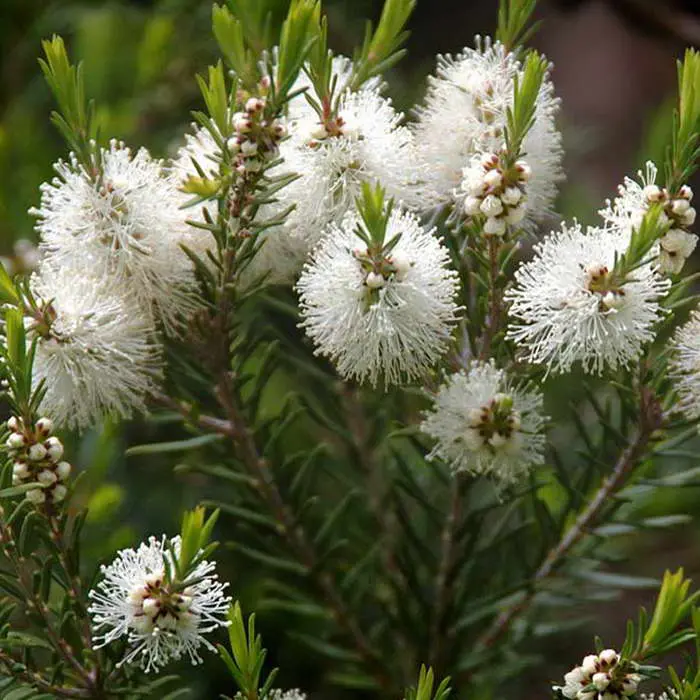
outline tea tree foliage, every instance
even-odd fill
[[[2,333],[0,372],[8,415],[3,427],[0,479],[0,685],[5,698],[183,698],[210,695],[209,669],[217,667],[225,685],[215,691],[232,700],[296,700],[349,697],[431,700],[515,697],[527,667],[542,664],[543,639],[567,635],[600,600],[642,586],[659,589],[655,604],[610,640],[595,639],[579,663],[561,669],[562,682],[536,692],[570,700],[642,699],[655,681],[681,700],[699,699],[697,591],[681,569],[650,581],[611,569],[616,537],[670,528],[689,520],[661,505],[652,517],[646,508],[671,488],[697,485],[696,450],[700,404],[700,323],[690,276],[686,263],[697,243],[691,177],[698,167],[700,57],[690,49],[679,63],[676,112],[663,160],[622,183],[591,226],[555,221],[557,189],[565,174],[554,76],[547,58],[526,46],[535,28],[536,0],[502,0],[493,38],[479,38],[458,55],[440,57],[423,101],[410,118],[398,113],[388,97],[383,75],[403,57],[415,0],[388,0],[351,58],[337,54],[321,0],[230,0],[212,5],[212,44],[219,54],[191,80],[201,93],[191,129],[163,159],[112,138],[85,86],[89,66],[76,65],[59,35],[45,41],[40,66],[57,105],[51,117],[67,148],[31,211],[40,243],[30,269],[0,270]],[[135,496],[150,520],[149,498],[187,483],[195,508],[174,513],[180,531],[163,526],[140,542],[129,532],[95,571],[89,559],[104,503],[88,494],[104,473],[104,459],[84,464],[90,440],[146,415],[150,443],[122,445],[127,456],[173,465]],[[315,669],[305,688],[288,688],[296,666]],[[684,661],[664,670],[662,655],[682,649]]]

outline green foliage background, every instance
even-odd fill
[[[216,48],[210,32],[210,0],[154,0],[147,2],[48,0],[3,0],[0,15],[0,248],[9,254],[14,240],[33,237],[33,221],[26,210],[39,202],[38,185],[51,177],[51,163],[66,154],[64,144],[48,122],[52,101],[37,64],[41,39],[58,32],[68,40],[73,57],[84,62],[88,94],[96,100],[103,134],[126,140],[133,147],[144,145],[159,157],[173,153],[190,121],[190,111],[201,106],[194,75],[216,60]],[[165,416],[157,420],[139,421],[121,429],[109,425],[65,446],[79,467],[86,469],[80,490],[90,509],[86,538],[86,567],[93,567],[122,547],[131,546],[146,534],[175,533],[184,508],[194,505],[209,494],[205,477],[187,474],[186,464],[197,455],[182,450],[178,442],[188,437],[178,422]],[[413,24],[409,58],[390,76],[391,94],[403,109],[421,96],[423,75],[433,67],[434,52],[453,50],[470,42],[475,30],[486,32],[494,26],[496,2],[476,5],[471,27],[461,27],[457,39],[453,29],[438,37],[420,30],[427,3],[421,3]],[[258,623],[271,654],[271,663],[281,665],[280,685],[313,691],[323,673],[317,660],[286,634],[290,621],[285,615],[261,609]],[[327,0],[333,47],[339,52],[350,52],[362,33],[362,18],[378,14],[379,0]],[[257,608],[260,583],[250,571],[248,561],[222,549],[222,577],[231,581],[232,590],[248,612]],[[207,659],[205,670],[183,668],[183,676],[197,698],[213,698],[220,692],[231,692],[230,681],[222,664],[213,656]],[[639,501],[646,515],[697,510],[694,495],[678,491],[668,495],[673,504]],[[555,676],[583,649],[572,636],[556,658],[549,657],[544,672]],[[266,396],[267,411],[274,414],[287,388],[284,375],[275,378]],[[561,198],[568,211],[583,212],[588,202],[573,183]],[[169,452],[129,454],[129,444],[172,442]],[[666,137],[667,119],[662,115],[651,130],[652,150]],[[576,379],[567,379],[558,395],[575,402]],[[230,519],[222,517],[219,538],[226,542]],[[554,490],[540,494],[554,504],[561,495]],[[315,438],[301,430],[298,448]],[[286,0],[276,0],[278,18],[286,8]],[[626,553],[619,545],[609,553],[613,559]],[[658,541],[650,535],[646,546],[658,546]],[[643,579],[629,580],[631,586],[643,586]],[[556,441],[566,445],[567,435],[560,435]],[[553,406],[548,408],[551,415],[564,407]],[[286,320],[276,316],[284,333]],[[545,644],[534,652],[548,652]]]

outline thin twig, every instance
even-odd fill
[[[533,576],[530,588],[522,598],[500,613],[491,627],[476,642],[477,648],[488,648],[494,645],[507,631],[514,620],[530,606],[534,599],[540,584],[547,579],[564,560],[572,549],[595,524],[599,515],[611,498],[625,483],[628,476],[644,455],[652,435],[662,425],[662,417],[657,400],[648,389],[642,388],[640,427],[633,440],[620,455],[610,475],[605,478],[594,496],[560,540],[550,551]]]
[[[448,605],[451,589],[449,579],[455,559],[455,536],[461,517],[463,496],[461,486],[462,482],[460,474],[456,474],[451,481],[451,492],[450,507],[446,517],[441,538],[441,556],[435,584],[435,605],[430,630],[430,665],[439,668],[443,649],[444,634],[443,621]]]
[[[337,622],[346,632],[353,641],[358,652],[368,667],[372,669],[375,679],[384,690],[391,692],[392,688],[391,683],[386,673],[386,665],[372,648],[360,627],[347,607],[342,595],[337,591],[334,580],[329,573],[319,568],[316,553],[301,524],[296,519],[283,498],[267,460],[259,454],[252,431],[248,428],[236,400],[230,376],[228,372],[220,378],[216,393],[233,431],[232,437],[240,459],[256,479],[256,485],[261,496],[268,504],[281,526],[285,537],[299,559],[315,578],[317,585],[331,607]]]
[[[492,343],[500,328],[503,314],[501,291],[499,287],[499,262],[500,242],[497,236],[488,236],[489,273],[489,310],[488,317],[482,340],[482,344],[479,356],[482,361],[488,360],[490,356]]]

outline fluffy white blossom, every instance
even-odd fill
[[[462,170],[470,164],[473,156],[483,153],[496,153],[503,149],[507,110],[513,103],[515,76],[522,76],[522,68],[513,54],[506,51],[503,45],[486,38],[483,42],[477,37],[477,49],[466,48],[457,56],[439,56],[436,76],[431,76],[424,105],[418,109],[415,129],[416,151],[421,161],[423,182],[420,189],[423,206],[428,207],[452,201],[462,182]],[[537,99],[534,124],[523,143],[524,156],[532,169],[532,176],[528,186],[528,208],[524,226],[540,220],[549,214],[556,196],[559,182],[563,179],[561,136],[554,123],[560,106],[550,79],[546,76]]]
[[[370,259],[367,249],[354,232],[357,220],[354,216],[348,217],[340,228],[334,224],[305,267],[297,285],[304,328],[317,347],[317,352],[331,359],[343,377],[369,381],[375,385],[382,378],[386,385],[418,377],[439,358],[446,349],[458,308],[455,301],[458,286],[456,273],[448,269],[449,254],[432,232],[422,228],[414,215],[396,208],[389,218],[385,241],[401,234],[399,242],[384,259]]]
[[[612,227],[630,232],[641,225],[644,216],[651,204],[663,204],[663,210],[660,216],[659,225],[670,227],[666,234],[659,240],[658,257],[659,268],[662,272],[677,274],[681,271],[687,258],[692,254],[699,238],[688,230],[696,221],[696,210],[691,204],[693,193],[690,187],[682,186],[674,197],[665,189],[656,184],[658,170],[654,163],[649,161],[643,170],[638,171],[638,181],[628,178],[618,188],[618,197],[608,202],[606,207],[600,211],[601,216]]]
[[[565,686],[554,686],[566,700],[617,700],[636,695],[641,676],[630,669],[626,663],[622,663],[617,652],[612,649],[607,649],[596,655],[589,655],[584,658],[581,665],[576,667],[564,676]]]
[[[614,228],[589,228],[584,232],[578,223],[551,234],[535,248],[535,257],[520,267],[515,275],[515,286],[505,294],[510,306],[511,322],[507,336],[521,346],[529,362],[545,364],[555,371],[568,371],[575,362],[580,362],[585,372],[600,374],[606,367],[614,370],[637,359],[644,344],[654,339],[654,326],[661,314],[659,300],[667,293],[670,282],[661,278],[652,264],[643,264],[634,271],[630,279],[621,284],[616,283],[612,275],[616,258],[627,250],[630,233]]]
[[[539,392],[528,389],[514,387],[503,370],[497,369],[493,363],[476,363],[467,371],[461,371],[451,376],[435,397],[433,405],[421,426],[421,430],[437,441],[429,457],[438,457],[448,463],[453,470],[489,475],[506,484],[525,474],[532,465],[542,464],[545,441],[543,431],[545,420],[542,414],[543,398]]]
[[[153,390],[160,375],[160,354],[154,339],[151,317],[136,304],[118,296],[108,287],[88,274],[92,266],[90,257],[85,254],[80,272],[68,267],[57,269],[45,263],[41,271],[31,278],[31,287],[38,308],[26,310],[25,323],[30,339],[37,339],[33,378],[37,384],[44,379],[46,392],[41,407],[58,425],[82,429],[90,426],[107,416],[127,417],[135,411],[145,410],[145,397]]]
[[[122,549],[110,565],[101,567],[102,579],[89,594],[92,603],[89,609],[94,630],[100,634],[95,635],[96,648],[100,648],[121,637],[126,637],[130,648],[120,664],[136,662],[147,672],[160,669],[171,661],[187,656],[194,665],[201,662],[200,649],[202,645],[211,650],[216,650],[204,635],[216,629],[227,625],[226,616],[231,599],[224,594],[227,584],[219,581],[215,572],[215,564],[207,561],[200,562],[187,578],[194,583],[174,590],[166,575],[166,559],[173,568],[172,554],[168,550],[166,538],[151,538],[136,549]],[[180,537],[171,539],[171,547],[179,554]]]
[[[401,125],[402,115],[396,112],[388,99],[384,97],[374,87],[366,87],[356,92],[345,92],[340,101],[338,116],[331,133],[320,123],[317,114],[290,123],[290,138],[281,144],[280,153],[285,161],[284,170],[301,176],[280,193],[281,204],[296,206],[284,227],[308,251],[322,236],[329,223],[340,223],[347,212],[351,210],[364,182],[380,181],[387,191],[387,196],[407,200],[410,193],[408,185],[415,177],[415,154],[410,130]]]
[[[109,148],[101,150],[100,163],[103,174],[95,180],[74,158],[70,164],[59,162],[56,166],[58,177],[42,186],[41,206],[32,212],[39,217],[37,228],[41,235],[41,248],[46,259],[57,267],[84,265],[94,279],[107,281],[136,297],[143,308],[161,320],[168,331],[174,330],[182,318],[196,307],[194,291],[195,279],[192,264],[180,247],[188,232],[180,207],[183,200],[175,179],[164,174],[162,163],[153,159],[144,148],[134,154],[120,142],[112,141]]]
[[[692,420],[700,418],[700,312],[696,310],[692,315],[690,320],[677,331],[672,342],[673,354],[671,364],[671,372],[674,379],[674,385],[679,397],[677,408],[682,411]]]

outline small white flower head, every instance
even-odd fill
[[[201,663],[200,646],[216,651],[204,635],[216,629],[227,625],[226,616],[231,600],[224,592],[228,584],[219,582],[213,562],[201,561],[188,578],[194,582],[182,590],[173,590],[166,576],[166,559],[172,567],[172,555],[168,550],[166,539],[152,537],[136,549],[121,550],[111,565],[101,567],[102,579],[89,594],[92,601],[89,611],[92,617],[93,629],[98,633],[94,638],[98,649],[121,637],[126,637],[130,648],[120,664],[136,662],[147,672],[160,669],[170,662],[187,656],[193,664]],[[179,554],[180,538],[176,537],[170,541],[174,551]]]
[[[565,686],[555,686],[554,690],[559,692],[560,696],[569,700],[621,700],[636,695],[639,683],[642,679],[629,664],[621,660],[617,652],[608,648],[598,655],[590,655],[585,657],[581,665],[576,667],[566,674],[564,678]]]
[[[652,264],[644,264],[637,268],[630,279],[621,284],[616,282],[612,274],[616,257],[626,252],[630,234],[613,228],[589,228],[585,233],[578,223],[551,234],[535,248],[535,257],[520,267],[515,275],[515,286],[505,294],[510,306],[511,323],[507,335],[522,347],[529,362],[546,365],[556,372],[566,372],[578,361],[585,372],[600,374],[607,368],[614,370],[638,359],[644,345],[654,339],[654,325],[663,313],[658,301],[668,292],[670,282],[661,278]]]
[[[169,332],[175,330],[183,318],[197,307],[194,272],[191,262],[180,247],[189,231],[180,208],[183,199],[174,177],[164,175],[162,163],[153,159],[144,148],[134,154],[121,143],[112,140],[109,149],[102,149],[100,158],[102,173],[96,182],[74,158],[70,164],[59,162],[56,167],[59,177],[42,186],[41,207],[32,212],[39,218],[37,229],[42,236],[41,246],[45,259],[57,267],[84,267],[96,280],[109,280],[125,293],[133,294],[142,307],[161,321]]]
[[[656,185],[658,170],[654,163],[650,161],[646,163],[644,171],[638,171],[638,180],[625,178],[624,183],[618,187],[618,197],[608,202],[606,207],[600,211],[601,216],[611,227],[630,232],[640,225],[651,204],[663,204],[663,210],[660,217],[660,224],[670,227],[667,233],[659,239],[658,262],[661,273],[676,274],[681,272],[686,260],[693,252],[697,244],[698,237],[687,230],[695,223],[696,211],[691,205],[693,194],[691,188],[687,186],[681,187],[677,195],[672,197],[666,189]]]
[[[154,339],[151,317],[138,306],[100,287],[100,281],[90,277],[90,258],[84,258],[86,267],[76,271],[68,267],[57,269],[45,264],[40,274],[31,280],[32,291],[40,306],[36,315],[26,315],[25,322],[29,337],[37,340],[33,377],[35,382],[45,381],[46,392],[41,405],[43,411],[59,425],[82,430],[95,424],[108,414],[126,418],[136,411],[145,411],[145,398],[155,387],[160,375],[160,353]],[[58,450],[54,448],[52,454],[59,460]]]
[[[700,419],[700,312],[695,310],[687,323],[677,330],[672,342],[673,354],[671,362],[671,373],[679,399],[676,407],[692,420]]]
[[[426,208],[453,201],[459,192],[463,169],[471,163],[473,157],[482,153],[497,153],[503,149],[507,112],[513,103],[515,76],[522,76],[522,67],[513,54],[507,52],[501,43],[477,37],[477,49],[466,48],[457,56],[439,56],[436,75],[431,77],[424,105],[418,111],[418,120],[414,130],[417,152],[422,164],[421,176],[424,180],[420,189],[421,205]],[[554,123],[560,106],[548,75],[544,80],[537,100],[534,125],[524,140],[523,151],[528,163],[528,200],[527,229],[550,214],[559,184],[563,180],[561,136]]]
[[[429,458],[439,457],[456,472],[463,471],[491,476],[501,484],[510,484],[526,473],[532,465],[542,464],[545,444],[543,406],[543,397],[538,391],[513,387],[503,371],[496,368],[493,363],[476,363],[468,371],[462,371],[452,375],[436,395],[431,409],[425,416],[420,429],[437,441]]]
[[[316,134],[318,116],[315,112],[307,118],[299,119],[290,126],[290,138],[281,144],[280,153],[285,161],[283,167],[286,172],[295,173],[301,176],[280,192],[279,196],[282,207],[296,206],[285,225],[289,235],[300,239],[307,252],[317,243],[330,223],[340,224],[345,215],[353,208],[363,183],[379,181],[386,187],[388,196],[410,202],[409,182],[415,178],[415,154],[410,130],[401,125],[402,115],[396,112],[388,99],[382,96],[376,88],[366,87],[356,92],[346,92],[340,100],[338,116],[332,133]]]
[[[458,288],[457,274],[448,268],[449,253],[432,232],[424,229],[414,215],[395,208],[388,219],[385,242],[400,234],[400,240],[388,254],[372,255],[354,231],[359,223],[355,216],[349,216],[341,227],[333,225],[306,265],[297,284],[303,327],[316,346],[316,352],[329,358],[342,376],[376,384],[381,380],[387,385],[417,378],[438,360],[447,347],[458,310],[455,300]]]

